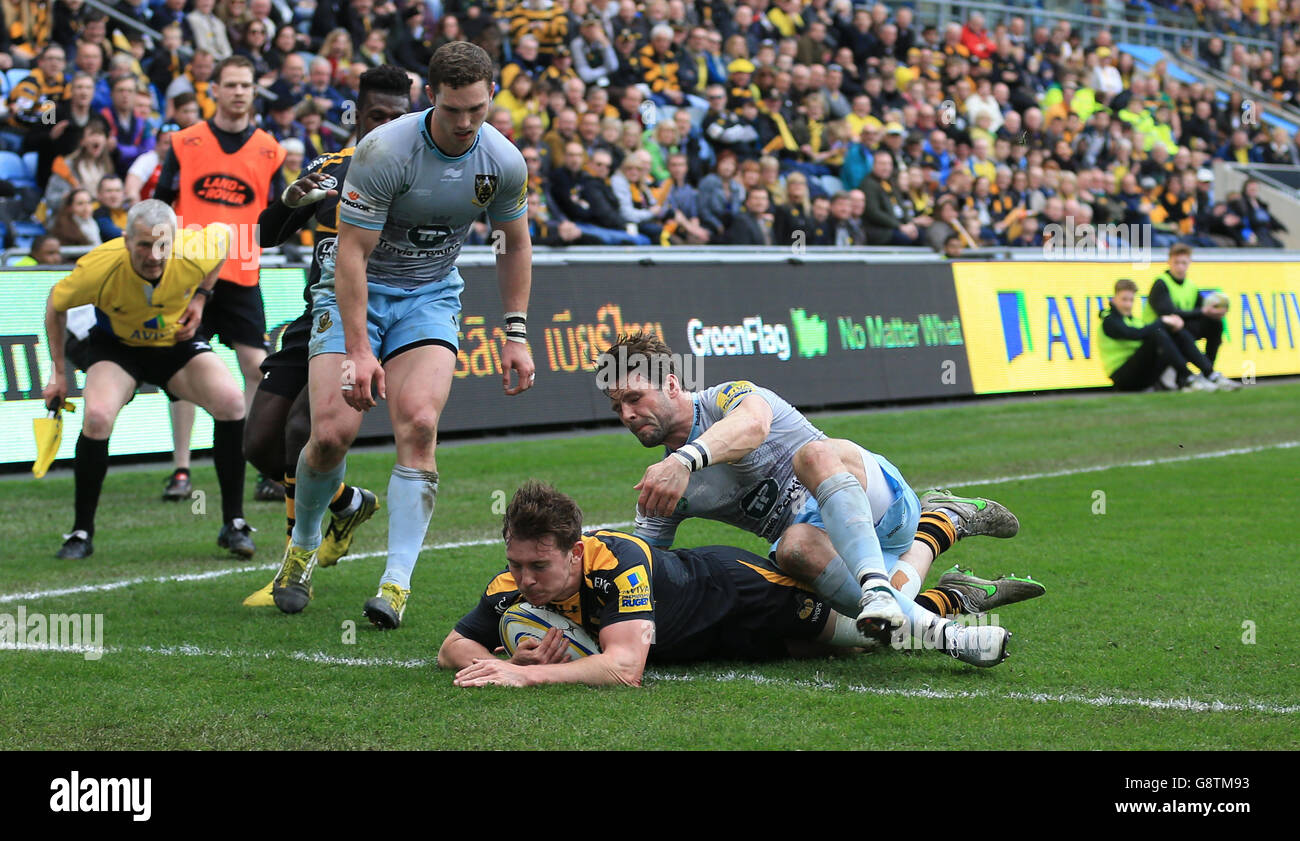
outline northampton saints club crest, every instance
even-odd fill
[[[475,197],[473,203],[478,206],[483,207],[487,205],[491,200],[496,192],[498,181],[498,176],[491,174],[476,174],[474,184]]]

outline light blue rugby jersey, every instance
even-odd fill
[[[368,260],[368,281],[407,290],[443,280],[453,268],[471,225],[485,210],[494,223],[520,219],[527,211],[527,167],[519,150],[493,126],[483,123],[470,150],[453,159],[437,149],[427,129],[432,108],[401,117],[370,132],[356,147],[340,196],[340,221],[383,233]],[[320,286],[334,286],[334,252],[322,256]]]
[[[772,541],[782,534],[800,513],[810,493],[795,476],[792,456],[808,442],[828,437],[790,404],[770,390],[742,380],[726,382],[693,394],[694,422],[687,441],[694,439],[738,406],[749,395],[759,395],[772,407],[773,419],[768,436],[760,446],[736,462],[713,464],[691,473],[685,493],[675,512],[668,517],[648,516],[637,508],[634,534],[661,548],[671,546],[680,522],[694,516],[724,522]]]

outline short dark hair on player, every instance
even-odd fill
[[[582,529],[582,512],[575,501],[552,486],[536,480],[528,480],[516,491],[509,504],[503,519],[502,535],[506,542],[516,539],[525,540],[542,540],[549,536],[554,540],[557,547],[566,550],[581,539]]]
[[[1121,278],[1116,281],[1114,289],[1114,294],[1117,294],[1123,291],[1128,291],[1136,293],[1138,289],[1137,285],[1133,280],[1126,278]]]
[[[372,94],[392,95],[409,99],[411,90],[411,80],[403,69],[390,65],[382,65],[370,69],[361,74],[358,92],[358,105]]]
[[[638,331],[633,333],[620,335],[614,343],[596,358],[597,383],[601,390],[608,392],[625,384],[630,373],[639,373],[646,377],[654,389],[663,388],[668,374],[680,378],[676,357],[661,337],[653,333]]]
[[[467,87],[479,81],[486,82],[490,93],[493,85],[494,70],[491,58],[483,48],[466,41],[455,41],[443,45],[436,50],[431,59],[428,70],[428,84],[433,93],[437,94],[443,84],[456,89]]]
[[[1176,256],[1185,255],[1190,256],[1193,252],[1192,246],[1186,243],[1179,242],[1171,245],[1169,252],[1169,258],[1171,259]]]
[[[214,70],[212,78],[217,85],[220,85],[223,72],[229,68],[247,68],[251,73],[255,81],[257,75],[255,66],[251,59],[243,55],[231,55],[218,63]]]

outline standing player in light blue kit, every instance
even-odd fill
[[[510,396],[531,388],[536,372],[526,346],[526,313],[531,283],[531,245],[526,221],[527,168],[517,147],[484,120],[494,91],[492,61],[483,49],[465,42],[452,42],[438,49],[430,62],[426,92],[435,107],[405,116],[369,133],[357,146],[341,192],[337,255],[321,255],[321,278],[314,293],[309,378],[313,433],[297,464],[296,524],[272,593],[293,589],[307,593],[321,537],[318,524],[345,471],[345,456],[360,427],[363,412],[376,405],[376,396],[387,399],[396,441],[396,461],[388,487],[389,529],[387,566],[377,595],[365,603],[365,615],[380,628],[399,628],[410,592],[410,579],[432,515],[438,486],[435,447],[438,421],[447,399],[457,360],[461,278],[454,263],[472,223],[485,211],[504,246],[497,251],[498,282],[505,315],[505,342],[501,352],[504,391]]]

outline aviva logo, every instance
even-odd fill
[[[997,295],[1007,359],[1008,363],[1028,351],[1033,352],[1033,341],[1025,305],[1025,297],[1023,292],[998,292]]]
[[[1098,295],[1041,295],[1036,297],[1035,310],[1042,306],[1044,322],[1039,326],[1047,362],[1062,356],[1073,361],[1077,355],[1085,359],[1093,358],[1095,341],[1101,333],[1099,317],[1107,305],[1105,297]],[[998,291],[997,298],[1007,362],[1035,352],[1034,331],[1030,321],[1024,291]]]

